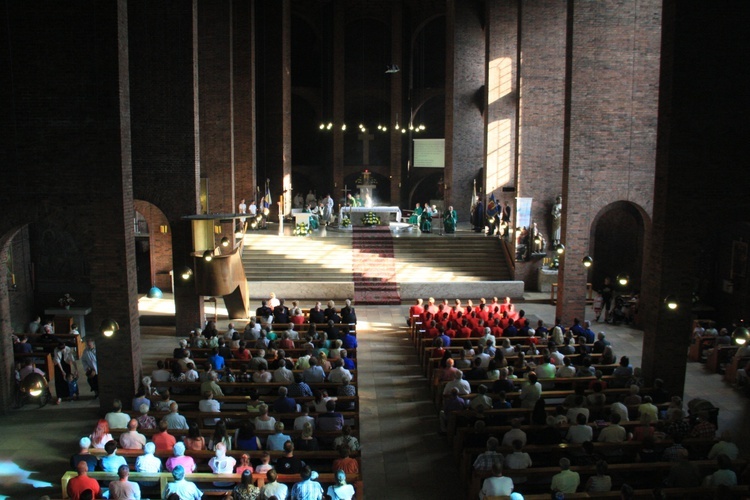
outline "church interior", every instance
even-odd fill
[[[637,302],[637,312],[623,325],[599,324],[642,371],[644,388],[661,379],[667,392],[684,398],[720,395],[719,422],[744,438],[748,397],[687,358],[697,320],[728,329],[733,345],[750,313],[748,124],[750,73],[746,65],[748,3],[737,0],[358,0],[82,1],[71,4],[32,1],[4,3],[0,9],[1,167],[0,213],[0,420],[22,433],[37,426],[57,435],[43,443],[56,451],[49,472],[38,459],[16,454],[24,442],[0,445],[0,462],[38,470],[52,486],[37,490],[55,498],[60,496],[59,480],[80,437],[119,399],[130,401],[146,375],[189,333],[212,319],[246,321],[270,292],[310,308],[317,301],[352,299],[360,314],[357,349],[362,477],[367,497],[418,498],[423,491],[458,499],[467,492],[449,443],[439,434],[429,381],[419,380],[423,353],[415,351],[404,321],[415,298],[478,300],[509,296],[515,305],[550,326],[594,319],[594,296],[611,281],[617,294]],[[75,321],[84,335],[96,339],[100,397],[93,399],[81,377],[83,399],[68,405],[18,409],[14,336],[28,333],[29,322],[36,318],[53,322],[58,333]],[[380,220],[399,214],[403,223],[365,228],[361,219],[344,221],[349,195],[367,197]],[[309,236],[295,236],[301,210],[310,198],[314,208],[330,196],[332,207]],[[36,498],[0,467],[0,497]],[[416,204],[435,206],[431,231],[407,221]],[[145,312],[146,298],[168,303],[165,316]],[[393,438],[400,432],[419,439],[410,450]],[[449,206],[456,210],[454,231],[446,224]],[[386,400],[402,411],[390,415]],[[750,448],[738,442],[745,458]]]

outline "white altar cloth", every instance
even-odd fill
[[[350,217],[352,225],[358,226],[362,226],[362,219],[367,213],[372,212],[380,218],[383,225],[388,225],[389,222],[401,222],[401,211],[399,207],[376,206],[374,207],[341,207],[339,213],[339,224],[345,215]]]

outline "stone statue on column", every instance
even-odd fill
[[[552,208],[552,238],[551,238],[553,245],[559,244],[561,239],[561,227],[562,205],[562,195],[558,195],[556,198]]]

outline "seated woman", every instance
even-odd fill
[[[420,203],[416,203],[415,209],[414,210],[409,218],[408,223],[414,225],[418,225],[420,221],[420,218],[423,212],[423,210]]]
[[[298,305],[298,301],[293,301],[292,305],[292,309],[290,313],[290,320],[292,324],[298,325],[302,325],[305,321],[304,315]]]

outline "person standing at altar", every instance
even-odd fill
[[[420,221],[420,220],[423,210],[420,203],[416,203],[416,206],[409,219],[409,223],[414,225],[418,225]]]
[[[473,228],[475,232],[481,232],[484,227],[484,206],[481,198],[478,198],[471,218]]]
[[[323,201],[323,222],[327,225],[331,222],[333,209],[334,205],[334,202],[330,194],[327,194]]]
[[[311,206],[316,206],[317,204],[317,199],[315,195],[312,190],[309,190],[308,194],[306,196],[305,200],[306,204],[310,205]]]
[[[293,199],[293,207],[297,209],[299,209],[303,208],[304,201],[302,196],[300,192],[297,192]]]
[[[449,206],[447,211],[444,214],[444,219],[443,221],[444,225],[444,229],[446,233],[455,233],[456,228],[457,224],[457,213],[454,209],[453,206]]]
[[[361,206],[361,203],[357,201],[351,193],[350,192],[347,196],[347,204],[351,207],[357,207]]]

